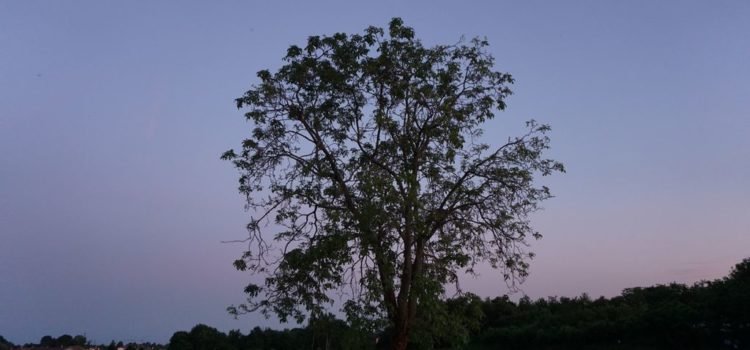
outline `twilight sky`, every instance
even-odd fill
[[[278,327],[278,322],[251,315],[234,321],[224,309],[243,300],[241,289],[250,277],[231,267],[243,246],[220,241],[242,238],[248,216],[236,188],[237,172],[218,155],[237,146],[250,127],[232,102],[254,83],[256,70],[278,67],[288,45],[303,42],[308,35],[361,32],[368,25],[386,26],[389,18],[400,15],[425,43],[453,43],[460,37],[487,36],[500,70],[512,73],[517,80],[508,110],[486,126],[486,135],[504,135],[530,117],[553,126],[551,156],[564,162],[569,173],[544,180],[556,195],[533,220],[545,238],[532,244],[537,257],[522,291],[534,298],[556,295],[614,296],[626,287],[719,278],[750,251],[750,1],[680,1],[480,2],[312,1],[204,2],[1,1],[0,6],[0,334],[15,343],[36,342],[45,334],[84,333],[96,343],[112,340],[166,342],[174,331],[188,329],[200,321],[225,331],[238,328],[246,331],[256,325]],[[485,297],[507,293],[501,277],[486,270],[479,279],[466,279],[464,288]]]

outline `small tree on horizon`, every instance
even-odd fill
[[[369,26],[362,35],[311,36],[304,47],[290,46],[283,66],[274,73],[264,70],[257,73],[260,82],[236,100],[238,108],[247,108],[246,117],[254,127],[239,151],[229,150],[221,158],[232,161],[240,173],[240,190],[254,216],[248,224],[248,250],[235,263],[235,268],[266,276],[262,285],[247,285],[248,302],[229,309],[235,314],[257,311],[300,322],[308,315],[323,315],[333,302],[332,291],[346,291],[345,312],[353,325],[386,319],[393,349],[406,349],[415,317],[429,315],[444,295],[446,285],[457,283],[460,272],[472,274],[477,263],[489,263],[511,284],[527,276],[528,258],[527,239],[541,237],[530,225],[529,214],[537,210],[540,202],[551,197],[547,187],[534,185],[534,177],[564,170],[562,164],[541,156],[549,144],[548,126],[528,121],[526,134],[500,142],[496,148],[481,142],[482,124],[506,107],[505,100],[510,94],[511,74],[494,71],[494,59],[486,50],[488,42],[480,39],[425,48],[412,30],[395,17],[387,30]]]

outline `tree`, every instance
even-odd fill
[[[39,345],[42,347],[56,347],[57,345],[55,338],[49,335],[44,335],[40,340]]]
[[[7,350],[12,349],[16,346],[14,344],[7,340],[2,336],[0,334],[0,350]]]
[[[510,284],[526,276],[528,263],[527,238],[540,236],[531,228],[528,216],[551,194],[546,187],[534,185],[535,176],[564,170],[562,164],[541,156],[549,144],[548,126],[527,122],[528,132],[493,148],[481,141],[483,123],[505,108],[505,100],[511,93],[512,75],[494,71],[494,59],[487,51],[488,41],[477,39],[452,45],[424,46],[411,28],[395,17],[386,32],[371,26],[361,35],[311,36],[304,47],[290,46],[284,59],[285,63],[277,72],[258,71],[260,82],[236,100],[238,108],[249,108],[245,116],[254,126],[240,151],[228,150],[221,158],[232,161],[240,173],[239,190],[247,197],[247,207],[257,213],[248,224],[248,250],[234,263],[237,269],[267,274],[263,285],[247,285],[248,302],[229,309],[236,314],[258,310],[300,322],[308,315],[322,315],[334,301],[330,292],[344,289],[348,294],[345,310],[350,319],[374,321],[385,317],[391,328],[393,348],[405,349],[416,314],[426,315],[443,295],[446,284],[457,283],[460,271],[473,273],[473,266],[483,261],[500,270]]]
[[[56,339],[56,344],[59,346],[64,347],[68,347],[74,345],[73,338],[70,334],[64,334],[62,335]]]
[[[194,350],[191,338],[189,333],[184,331],[178,331],[173,334],[169,341],[167,348],[167,350]]]
[[[88,341],[87,338],[83,335],[77,335],[73,337],[72,344],[75,345],[80,346],[82,347],[86,345]]]

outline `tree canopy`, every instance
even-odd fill
[[[387,30],[369,26],[363,34],[308,37],[306,46],[290,46],[278,71],[261,70],[257,75],[260,81],[236,101],[254,127],[239,151],[229,150],[221,158],[231,160],[240,173],[239,187],[254,215],[248,225],[248,250],[235,263],[236,268],[266,275],[265,282],[247,285],[248,302],[229,309],[234,313],[257,311],[302,321],[307,315],[321,316],[334,301],[331,291],[344,291],[349,322],[365,325],[384,319],[394,329],[395,348],[403,348],[417,314],[431,314],[448,286],[481,262],[498,269],[510,284],[526,276],[530,253],[527,249],[528,238],[541,236],[530,225],[529,214],[538,209],[540,202],[551,197],[549,189],[535,184],[535,177],[563,170],[563,165],[542,155],[549,146],[548,126],[529,121],[525,134],[501,140],[483,136],[482,125],[504,109],[513,79],[510,74],[496,71],[486,40],[475,39],[450,45],[424,46],[411,28],[395,17]]]

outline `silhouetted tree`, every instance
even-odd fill
[[[46,335],[42,337],[39,342],[39,345],[43,347],[53,347],[57,346],[57,345],[55,340],[56,339],[49,335]]]
[[[83,346],[85,346],[86,345],[88,341],[86,337],[82,335],[77,335],[73,337],[72,341],[72,345]]]
[[[258,310],[301,322],[307,313],[318,318],[332,301],[329,292],[347,285],[356,293],[347,303],[348,314],[358,313],[359,320],[385,318],[390,322],[393,349],[405,349],[416,318],[436,319],[443,314],[436,308],[447,283],[456,283],[458,270],[471,272],[476,263],[485,262],[501,271],[509,283],[526,275],[529,255],[525,249],[527,238],[541,236],[531,228],[527,215],[537,209],[539,202],[551,197],[547,188],[534,186],[534,177],[564,170],[560,163],[541,157],[547,147],[549,126],[528,122],[527,132],[494,148],[479,141],[483,123],[505,108],[512,76],[494,70],[494,59],[486,50],[488,42],[478,39],[453,45],[423,46],[412,29],[397,18],[391,21],[387,34],[380,28],[370,27],[361,35],[312,36],[305,47],[290,46],[284,59],[287,63],[276,72],[259,71],[260,83],[236,100],[238,107],[249,107],[246,116],[255,126],[240,152],[229,151],[222,155],[240,170],[240,191],[247,196],[247,206],[258,212],[248,225],[250,249],[235,264],[237,269],[269,274],[263,286],[248,285],[248,303],[230,309],[234,314]],[[279,264],[270,269],[271,238],[282,242]],[[265,228],[264,221],[273,220],[281,229],[272,236]]]
[[[11,349],[15,347],[15,345],[0,335],[0,350],[7,350]]]
[[[178,331],[173,334],[169,341],[168,350],[194,350],[194,348],[188,332],[182,331]]]
[[[73,338],[72,336],[68,334],[63,334],[65,335],[62,335],[56,339],[56,344],[57,346],[66,347],[74,345]]]

